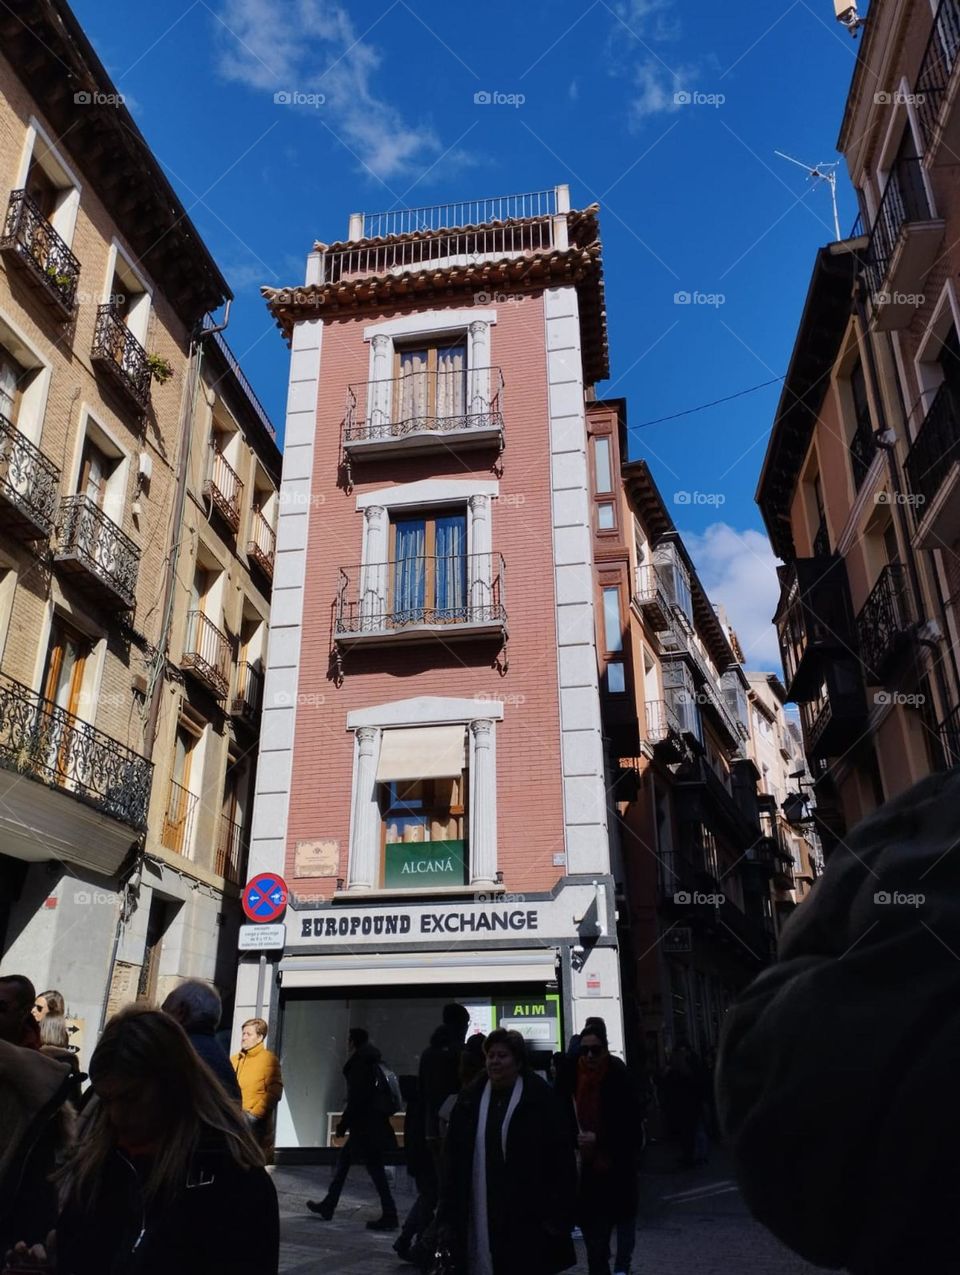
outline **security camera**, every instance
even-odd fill
[[[843,0],[834,0],[836,19],[850,31],[851,35],[855,38],[860,27],[864,25],[865,20],[859,17],[856,3],[850,4]]]

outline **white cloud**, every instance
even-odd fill
[[[613,74],[628,81],[632,87],[626,115],[630,127],[635,130],[648,118],[681,110],[683,104],[676,101],[676,94],[696,86],[699,70],[697,63],[678,64],[672,50],[664,47],[679,40],[681,24],[675,0],[626,0],[615,7],[616,18],[611,31],[611,68]]]
[[[429,126],[406,121],[398,108],[378,95],[373,87],[382,58],[374,45],[356,38],[348,11],[333,0],[223,0],[218,41],[218,71],[224,78],[270,94],[280,92],[324,96],[321,107],[282,106],[277,109],[317,110],[320,119],[335,133],[366,169],[385,182],[429,163],[441,151],[441,143]]]
[[[700,579],[712,601],[722,604],[743,648],[746,664],[749,668],[780,672],[781,666],[776,631],[771,622],[779,597],[779,586],[776,571],[777,561],[765,534],[752,529],[740,531],[723,522],[711,524],[703,533],[683,532],[683,539],[697,568]]]

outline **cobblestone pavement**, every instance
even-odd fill
[[[647,1169],[641,1177],[641,1207],[633,1275],[671,1271],[692,1275],[807,1275],[820,1269],[805,1262],[784,1247],[747,1213],[733,1182],[728,1162],[720,1151],[713,1154],[710,1164],[692,1171],[670,1172],[668,1157],[652,1147]],[[381,1234],[366,1232],[365,1223],[379,1214],[375,1192],[363,1166],[353,1167],[335,1218],[327,1223],[306,1211],[305,1200],[322,1198],[333,1169],[327,1167],[279,1167],[273,1172],[280,1199],[282,1244],[281,1275],[307,1275],[314,1272],[367,1272],[371,1275],[402,1275],[415,1269],[397,1260],[391,1248],[396,1233]],[[401,1216],[413,1201],[412,1185],[403,1169],[393,1170],[395,1194]],[[582,1244],[577,1245],[581,1261],[572,1275],[585,1275]]]

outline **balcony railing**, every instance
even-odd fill
[[[645,701],[645,727],[643,738],[647,743],[654,745],[672,737],[679,737],[682,733],[682,724],[670,705],[664,700]]]
[[[319,283],[326,285],[368,277],[395,276],[429,270],[476,266],[511,258],[531,256],[562,246],[555,243],[553,218],[519,221],[451,232],[429,233],[413,238],[378,240],[349,248],[321,253]]]
[[[929,149],[951,77],[960,53],[960,0],[941,0],[937,10],[930,36],[914,91],[918,121],[925,152]]]
[[[849,653],[853,646],[852,617],[845,561],[839,557],[798,558],[778,570],[781,588],[781,595],[775,619],[789,698],[798,702],[815,697],[820,687],[822,666],[827,656]]]
[[[957,705],[940,724],[939,731],[943,754],[944,768],[949,769],[960,766],[960,705]]]
[[[147,410],[150,400],[151,372],[146,351],[125,323],[120,314],[112,304],[99,305],[91,357],[94,362],[105,369],[134,405],[143,413]]]
[[[922,159],[916,158],[899,159],[889,175],[871,233],[870,244],[865,256],[866,271],[876,323],[879,330],[901,329],[907,325],[923,300],[922,289],[938,252],[945,224],[934,216],[925,187]]]
[[[849,656],[835,656],[826,664],[817,695],[800,705],[807,755],[811,762],[842,755],[862,737],[867,727],[867,708],[863,685],[863,676],[859,660]]]
[[[274,571],[276,534],[273,528],[264,516],[259,507],[255,506],[251,518],[250,537],[247,547],[248,557],[255,562],[263,573],[272,580]]]
[[[5,674],[0,674],[0,766],[62,791],[138,832],[146,828],[153,765],[142,756]]]
[[[960,398],[948,382],[944,382],[936,393],[919,431],[910,448],[905,465],[905,469],[910,488],[918,503],[918,519],[922,517],[924,510],[932,504],[949,471],[960,459]]]
[[[0,414],[0,524],[29,540],[46,539],[53,531],[58,501],[60,470],[5,416]]]
[[[0,242],[0,252],[8,252],[25,266],[33,283],[39,286],[45,298],[66,318],[72,316],[76,306],[76,295],[80,271],[79,262],[25,189],[11,191],[6,218]]]
[[[884,568],[857,618],[858,652],[868,685],[882,684],[891,663],[909,640],[911,629],[917,617],[905,567],[897,562]]]
[[[183,668],[190,671],[210,689],[218,699],[225,699],[229,693],[231,650],[229,638],[200,611],[194,610],[187,615],[187,634],[182,663]]]
[[[54,558],[65,571],[84,576],[85,587],[90,587],[100,602],[114,608],[128,610],[135,606],[140,549],[87,495],[75,495],[60,502]]]
[[[210,472],[204,484],[203,493],[217,510],[226,523],[235,531],[239,529],[243,484],[237,473],[230,465],[217,445],[211,444]]]
[[[858,421],[854,434],[850,441],[849,445],[855,489],[859,491],[866,477],[877,451],[876,439],[871,424],[869,420]]]
[[[366,239],[386,237],[467,226],[476,226],[491,222],[550,216],[559,211],[556,187],[539,191],[415,208],[402,208],[376,213],[362,214],[362,237]]]
[[[197,796],[182,785],[171,779],[167,807],[164,814],[161,841],[166,848],[178,854],[189,853],[192,842],[194,817],[198,801]]]
[[[260,668],[248,661],[240,661],[237,666],[236,688],[231,701],[231,715],[253,722],[259,716],[262,702],[263,676]]]
[[[217,874],[236,884],[240,884],[245,865],[246,847],[242,824],[224,815],[220,816],[215,869]]]
[[[399,378],[349,385],[344,426],[344,447],[357,452],[370,449],[370,445],[394,443],[427,433],[443,435],[446,446],[452,446],[452,434],[503,439],[503,377],[500,367],[440,371],[413,371]]]
[[[505,568],[502,556],[493,552],[445,557],[416,557],[341,569],[341,582],[335,609],[334,635],[338,639],[351,639],[365,636],[438,634],[451,637],[458,631],[503,630],[507,619],[504,596]]]
[[[907,223],[932,220],[932,212],[923,179],[921,158],[898,159],[895,169],[890,172],[872,229],[869,262],[872,289],[875,293],[882,290],[901,231]]]
[[[276,439],[276,430],[267,412],[242,369],[237,358],[221,332],[208,328],[207,335],[212,335],[214,342],[232,371],[233,375],[252,409],[270,436]]]
[[[636,569],[633,601],[647,621],[655,631],[661,632],[670,628],[672,615],[671,608],[660,573],[654,564],[641,564]]]

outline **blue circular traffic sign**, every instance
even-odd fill
[[[280,875],[273,873],[261,873],[250,880],[245,887],[242,896],[242,906],[245,914],[253,922],[269,923],[278,920],[286,908],[288,895],[286,884]]]

